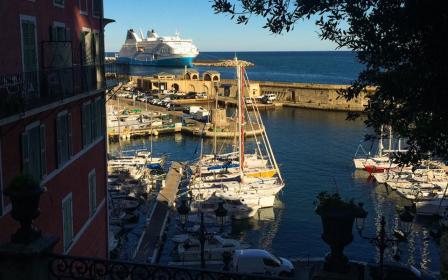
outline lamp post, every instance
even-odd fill
[[[360,237],[367,240],[376,247],[378,248],[380,254],[379,263],[379,279],[383,279],[384,267],[384,253],[387,248],[400,245],[399,243],[407,241],[407,236],[410,232],[412,227],[412,223],[414,216],[409,212],[409,207],[405,207],[403,212],[399,214],[400,224],[401,230],[395,230],[392,236],[388,236],[385,229],[386,225],[385,217],[383,216],[381,217],[380,226],[380,232],[376,236],[370,237],[363,236],[362,232],[364,228],[365,217],[356,218],[356,225]],[[398,251],[396,257],[394,258],[399,258]]]
[[[186,200],[182,200],[181,203],[181,205],[177,208],[177,212],[178,212],[180,216],[180,220],[182,225],[182,230],[185,230],[185,225],[188,219],[188,215],[190,211],[190,209],[186,204]]]
[[[224,208],[224,202],[219,202],[218,208],[214,211],[217,219],[220,224],[220,231],[222,232],[223,230],[225,219],[227,215],[228,212],[227,209]]]

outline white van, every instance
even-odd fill
[[[235,250],[231,269],[236,272],[255,274],[270,275],[274,276],[287,277],[294,275],[294,267],[292,263],[288,260],[284,258],[279,258],[273,255],[266,250],[256,249],[245,249],[243,250]]]

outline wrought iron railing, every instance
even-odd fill
[[[9,75],[0,75],[0,119],[6,117],[33,109],[57,101],[89,92],[106,89],[108,85],[113,86],[117,79],[126,80],[128,76],[125,68],[112,65],[107,66],[108,75],[105,75],[105,67],[101,64],[94,64],[92,65],[81,65],[66,67],[52,68],[42,69],[38,71],[21,73]],[[111,79],[115,82],[111,84],[107,79]]]
[[[90,258],[61,255],[50,255],[49,270],[52,278],[59,279],[131,279],[135,280],[139,279],[182,280],[239,280],[272,279],[282,279],[263,275],[253,275],[221,271],[194,269],[185,267],[173,266],[152,265],[146,264]]]

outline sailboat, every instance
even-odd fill
[[[407,152],[401,149],[401,139],[398,140],[398,149],[392,149],[393,138],[392,129],[389,125],[389,144],[388,149],[385,149],[383,143],[383,134],[384,126],[381,126],[381,130],[377,153],[373,157],[370,153],[366,153],[364,149],[361,144],[360,144],[353,160],[356,169],[362,169],[370,173],[378,173],[393,169],[398,167],[398,164],[394,163],[391,158],[391,155],[396,152]],[[357,155],[360,149],[365,152],[365,156],[357,157]]]
[[[284,188],[284,183],[277,163],[259,112],[257,107],[253,105],[253,113],[255,120],[252,119],[247,111],[244,93],[248,84],[244,82],[248,80],[243,66],[237,64],[238,90],[238,110],[237,123],[238,127],[237,132],[238,139],[237,152],[220,155],[215,154],[202,156],[193,170],[195,171],[190,186],[190,193],[195,197],[202,199],[206,199],[216,194],[223,197],[241,197],[261,208],[266,207],[272,207],[275,200],[275,196]],[[245,129],[246,120],[251,128],[256,125],[262,128],[262,133],[260,137],[255,136],[256,150],[253,154],[245,153]]]

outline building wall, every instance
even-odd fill
[[[62,200],[71,192],[73,197],[73,211],[74,233],[75,237],[86,224],[90,224],[78,241],[68,253],[77,252],[82,255],[107,257],[107,219],[105,205],[107,187],[106,176],[106,148],[104,136],[98,139],[86,148],[82,148],[81,105],[88,100],[92,100],[97,96],[91,96],[63,106],[47,111],[8,125],[0,127],[2,166],[2,183],[5,188],[16,175],[21,172],[21,147],[20,136],[28,124],[38,121],[46,126],[46,150],[47,174],[40,183],[48,189],[41,197],[40,209],[41,213],[34,223],[46,234],[57,236],[61,239],[56,246],[55,251],[59,253],[63,253],[62,236]],[[51,128],[56,126],[56,117],[58,113],[65,110],[72,114],[72,140],[73,154],[70,160],[60,168],[57,167],[55,130]],[[8,197],[4,197],[3,203],[5,212],[3,217],[0,217],[0,243],[9,240],[10,236],[18,227],[18,223],[12,220],[9,214],[11,207]],[[97,205],[103,205],[97,211],[96,218],[89,222],[89,211],[88,174],[93,168],[96,172],[96,188]]]
[[[27,125],[36,122],[45,125],[47,175],[42,180],[41,185],[46,187],[47,191],[41,196],[40,215],[34,222],[45,234],[61,238],[55,248],[55,252],[64,253],[63,247],[62,200],[71,192],[73,200],[74,241],[66,253],[87,256],[107,257],[108,235],[106,197],[107,188],[106,167],[106,146],[104,137],[100,137],[87,147],[83,147],[82,140],[81,105],[86,101],[93,100],[105,92],[78,92],[71,98],[44,105],[35,109],[0,120],[0,193],[6,188],[15,176],[22,172],[21,135]],[[72,42],[72,50],[73,64],[81,64],[80,55],[81,51],[80,40],[83,29],[102,32],[102,19],[92,16],[93,0],[66,0],[63,8],[54,6],[53,0],[1,0],[0,5],[0,25],[3,29],[0,33],[0,79],[2,74],[19,74],[22,70],[22,44],[20,19],[21,15],[32,16],[36,18],[37,52],[39,69],[42,69],[42,43],[51,39],[51,28],[54,22],[64,23],[69,30],[69,38]],[[59,168],[57,162],[56,118],[58,113],[65,110],[71,114],[72,140],[72,157]],[[8,242],[12,233],[16,231],[19,225],[11,216],[11,204],[8,197],[0,196],[0,243]],[[93,168],[96,172],[96,200],[98,208],[90,217],[88,185],[88,174]],[[81,13],[79,3],[88,8],[86,14]],[[100,35],[100,52],[103,43]]]
[[[35,16],[37,21],[37,28],[38,56],[39,65],[41,65],[42,45],[40,42],[50,40],[50,28],[54,21],[63,22],[70,30],[72,45],[75,55],[74,61],[79,61],[79,54],[80,34],[83,27],[100,30],[100,22],[98,18],[92,16],[92,0],[79,0],[80,1],[87,1],[88,11],[87,15],[81,14],[77,0],[65,0],[65,7],[61,8],[53,5],[53,0],[2,0],[0,3],[0,26],[2,26],[2,32],[0,32],[0,74],[14,74],[22,70],[22,66],[21,57],[22,57],[20,45],[21,40],[20,15]]]

